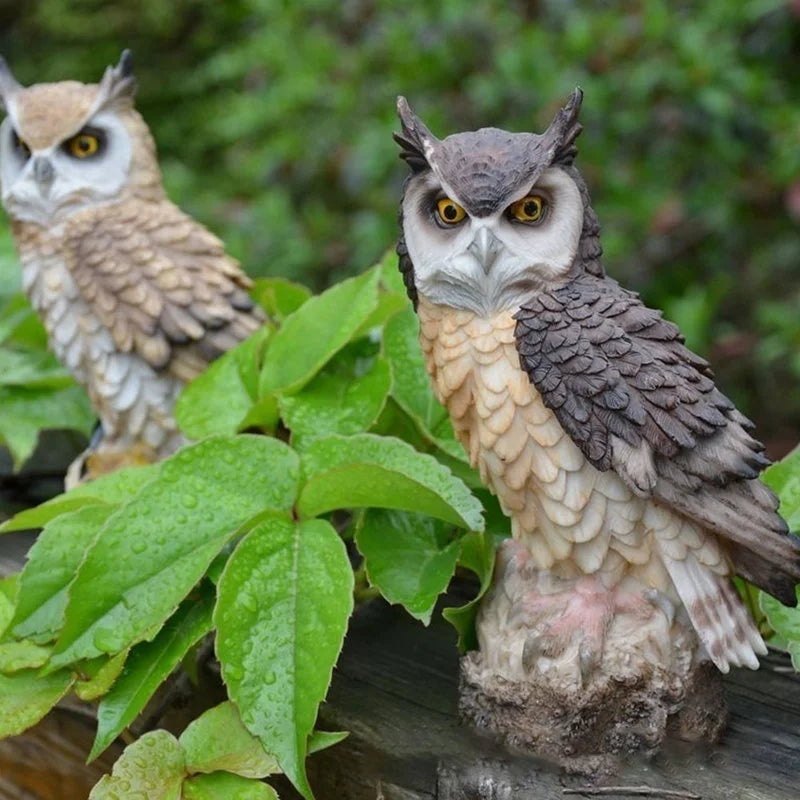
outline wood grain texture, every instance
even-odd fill
[[[429,629],[410,619],[404,612],[377,601],[356,611],[328,698],[320,713],[320,728],[351,731],[346,741],[309,759],[311,780],[318,800],[563,800],[563,789],[588,785],[586,779],[565,776],[540,760],[510,753],[463,725],[457,715],[459,662],[453,630],[436,614]],[[759,671],[735,670],[724,679],[732,720],[720,746],[709,746],[675,741],[651,762],[632,763],[623,775],[604,779],[600,784],[645,786],[695,793],[705,800],[797,800],[800,781],[800,681],[782,655],[770,654]],[[106,769],[122,746],[117,742],[108,759],[86,768],[84,761],[94,730],[94,720],[64,705],[21,738],[0,742],[0,800],[59,800],[86,797],[101,768]],[[192,717],[220,700],[220,687],[208,686],[185,707],[172,709],[160,724],[178,734]],[[0,572],[19,568],[31,536],[17,534],[0,538]],[[473,587],[458,582],[449,602],[462,602]],[[282,779],[274,780],[283,800],[298,797]],[[624,794],[614,794],[610,800],[623,800]]]

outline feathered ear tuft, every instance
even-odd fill
[[[401,123],[402,132],[393,134],[393,138],[401,148],[400,157],[405,160],[413,172],[420,172],[430,168],[428,159],[431,148],[438,140],[415,114],[411,109],[405,97],[399,96],[397,102],[397,110]]]
[[[577,86],[570,96],[564,108],[560,109],[543,136],[546,141],[546,150],[551,153],[551,163],[567,165],[571,165],[577,155],[577,148],[576,141],[582,130],[582,126],[578,120],[584,92]]]
[[[99,84],[99,90],[97,108],[112,105],[119,101],[132,101],[136,90],[136,80],[133,74],[132,56],[130,50],[126,49],[122,52],[117,65],[107,67]]]
[[[4,58],[0,55],[0,101],[4,107],[8,107],[8,101],[12,95],[23,88],[21,84],[15,79],[7,63]]]

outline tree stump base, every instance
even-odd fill
[[[555,684],[544,675],[533,672],[527,681],[512,681],[486,672],[481,653],[476,651],[461,658],[459,710],[464,718],[479,729],[488,731],[511,749],[531,752],[549,759],[573,774],[617,774],[623,766],[622,757],[636,752],[652,758],[669,734],[692,741],[718,741],[724,729],[727,717],[721,674],[707,662],[692,667],[686,675],[669,675],[666,670],[655,670],[648,676],[596,676],[582,689]]]

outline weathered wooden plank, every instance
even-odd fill
[[[319,713],[322,727],[352,731],[346,742],[311,758],[308,765],[319,800],[564,800],[564,788],[578,789],[592,781],[567,775],[538,760],[501,749],[494,742],[462,725],[457,714],[458,659],[454,633],[438,614],[428,629],[378,600],[356,611],[327,700]],[[693,793],[705,800],[798,800],[800,796],[800,683],[783,656],[772,654],[758,673],[738,669],[725,679],[731,717],[729,728],[720,746],[674,742],[650,762],[632,762],[623,775],[605,779],[606,783]],[[82,765],[93,735],[93,721],[62,707],[25,736],[0,745],[0,798],[39,798],[43,800],[85,797],[99,773]],[[208,683],[188,708],[172,709],[159,724],[177,733],[204,707],[219,701],[221,686]],[[0,536],[0,572],[18,568],[30,543],[30,534]],[[283,799],[298,797],[284,781],[277,780]],[[70,778],[56,762],[75,765]],[[457,602],[469,588],[461,585],[455,589]],[[119,746],[101,766],[105,769],[119,751]],[[617,800],[627,796],[619,793],[604,796]],[[69,793],[57,793],[68,784]]]

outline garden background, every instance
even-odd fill
[[[220,235],[251,275],[284,275],[319,289],[371,265],[396,239],[396,208],[405,169],[391,140],[396,95],[402,92],[437,135],[485,125],[540,132],[577,83],[585,92],[579,165],[587,177],[602,225],[607,271],[679,323],[693,348],[712,360],[722,388],[754,419],[772,457],[783,455],[800,439],[800,80],[800,3],[763,0],[668,3],[661,0],[585,3],[556,0],[475,3],[458,0],[330,0],[122,1],[0,1],[0,50],[22,83],[71,78],[92,82],[130,46],[139,83],[138,106],[154,131],[170,196]],[[15,291],[18,269],[5,215],[0,221],[0,295]]]

